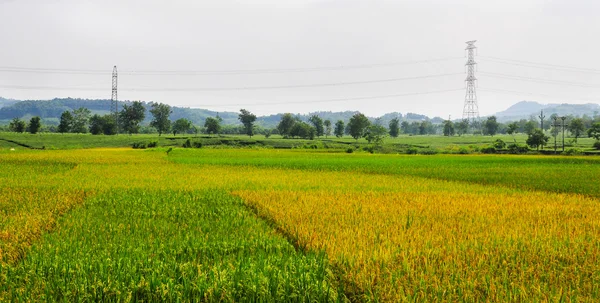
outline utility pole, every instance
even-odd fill
[[[543,132],[544,130],[544,118],[546,117],[543,112],[543,110],[541,110],[541,114],[537,117],[539,117],[541,121],[541,128]]]
[[[467,56],[467,63],[465,64],[467,68],[466,89],[466,93],[464,105],[463,110],[463,114],[462,118],[467,120],[471,123],[475,122],[480,120],[477,100],[476,91],[476,83],[477,79],[475,76],[475,68],[477,63],[475,61],[475,49],[478,48],[474,45],[477,40],[467,41],[467,48],[466,46]]]
[[[557,152],[557,134],[554,129],[556,129],[556,128],[560,126],[558,123],[558,117],[556,116],[554,116],[554,122],[552,126],[553,126],[552,135],[554,135],[554,149],[555,155]]]
[[[542,134],[544,134],[544,120],[545,116],[543,112],[543,110],[541,110],[541,112],[539,116],[538,117],[540,118],[541,122],[541,126]],[[544,145],[542,143],[542,150],[544,149]]]
[[[114,116],[114,120],[116,125],[116,129],[117,135],[119,132],[118,109],[117,85],[118,74],[117,73],[117,66],[113,66],[112,79],[112,86],[111,107],[111,112]]]
[[[565,124],[566,116],[563,116],[559,118],[562,120],[562,150],[564,153],[565,149],[565,144],[564,140],[565,126],[566,126]]]

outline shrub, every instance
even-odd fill
[[[596,141],[595,143],[594,141],[593,147],[598,150],[600,150],[600,141]]]
[[[158,146],[158,141],[154,140],[155,141],[150,141],[147,145],[148,148],[153,148]]]
[[[185,148],[190,148],[192,145],[190,139],[187,139],[182,146]]]
[[[406,151],[407,154],[416,154],[418,153],[418,149],[413,147],[409,148]]]
[[[496,152],[496,148],[493,146],[488,146],[481,148],[480,152],[486,154],[495,154]]]
[[[529,150],[530,149],[526,146],[522,146],[517,144],[512,143],[514,144],[510,144],[507,146],[509,153],[514,154],[523,154],[528,152]]]
[[[576,155],[580,155],[584,153],[579,149],[575,148],[568,148],[570,149],[567,149],[561,154],[565,155],[570,155],[568,156]]]
[[[132,148],[137,149],[146,149],[147,146],[145,142],[135,142],[133,143],[132,144]]]
[[[347,148],[346,151],[346,153],[353,153],[354,151],[354,149],[352,148]]]
[[[367,146],[363,147],[363,150],[368,152],[372,154],[374,153],[374,147],[370,146]]]
[[[504,149],[506,147],[506,143],[502,140],[500,139],[498,139],[494,141],[493,145],[495,149]]]
[[[432,148],[427,148],[429,149],[423,149],[418,153],[425,155],[434,155],[438,153],[438,151],[437,150]]]
[[[468,154],[470,153],[468,149],[464,147],[460,147],[457,153],[460,154]]]
[[[196,142],[192,142],[192,146],[195,148],[200,148],[202,147],[202,143],[199,141],[194,141]]]

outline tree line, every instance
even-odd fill
[[[532,147],[544,146],[550,138],[547,133],[554,137],[563,131],[562,127],[572,135],[575,141],[582,136],[587,135],[595,138],[599,128],[600,116],[596,115],[592,117],[585,115],[581,117],[568,116],[563,119],[554,114],[547,119],[541,116],[537,117],[532,115],[529,120],[524,119],[507,123],[500,123],[494,115],[480,121],[470,122],[466,120],[455,121],[447,120],[440,124],[433,124],[430,120],[414,121],[400,121],[399,117],[391,119],[387,125],[382,125],[379,119],[372,121],[360,112],[355,113],[348,121],[338,120],[334,122],[328,119],[324,120],[317,115],[311,115],[306,122],[290,113],[284,113],[275,128],[270,129],[254,125],[258,117],[246,109],[241,109],[238,116],[242,126],[222,125],[223,120],[218,116],[206,118],[203,127],[194,126],[188,119],[181,118],[171,122],[172,108],[166,104],[153,102],[149,111],[152,116],[149,126],[160,135],[167,133],[177,134],[202,132],[208,134],[245,134],[249,136],[260,134],[268,136],[275,134],[288,138],[314,139],[315,137],[330,136],[342,137],[348,135],[357,140],[364,137],[369,143],[381,143],[386,136],[397,137],[401,134],[414,135],[429,135],[440,134],[446,136],[461,136],[467,134],[490,135],[503,134],[514,135],[520,133],[527,134]],[[140,124],[146,117],[146,108],[142,102],[135,101],[129,104],[124,104],[118,115],[111,114],[101,115],[96,114],[92,115],[89,109],[83,107],[62,113],[56,132],[63,133],[85,133],[111,135],[119,133],[134,134],[145,128]],[[35,116],[28,123],[15,117],[9,124],[9,131],[37,133],[42,127],[40,118]]]

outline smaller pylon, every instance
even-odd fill
[[[117,132],[117,134],[119,130],[118,113],[118,104],[117,87],[118,81],[117,66],[113,66],[112,79],[112,86],[111,107],[111,113],[113,114]]]

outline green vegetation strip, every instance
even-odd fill
[[[490,185],[498,185],[527,190],[537,190],[562,193],[576,193],[598,198],[600,194],[600,187],[593,180],[597,180],[600,175],[600,159],[587,157],[520,156],[508,155],[434,155],[430,156],[414,155],[335,154],[320,152],[294,151],[246,150],[188,150],[178,149],[170,154],[169,159],[178,163],[268,167],[286,169],[325,171],[339,171],[362,172],[378,174],[407,175],[436,179],[458,181]]]
[[[337,301],[338,293],[329,283],[333,278],[324,254],[301,253],[263,221],[257,218],[245,208],[240,200],[218,190],[192,192],[176,191],[153,191],[140,189],[106,193],[91,199],[82,206],[62,217],[55,232],[44,235],[40,241],[32,246],[27,258],[14,266],[0,265],[0,301],[223,301],[227,302],[256,301],[318,301]]]

